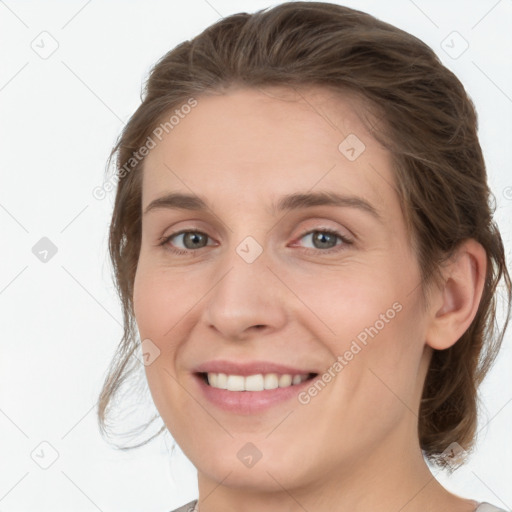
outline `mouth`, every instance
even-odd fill
[[[289,388],[298,386],[303,383],[314,379],[318,374],[313,372],[300,374],[296,373],[284,373],[280,374],[276,373],[262,373],[247,375],[228,374],[220,372],[197,372],[196,375],[208,386],[213,388],[235,392],[260,392],[282,388]]]
[[[300,392],[311,385],[311,381],[317,377],[320,373],[266,362],[258,362],[242,364],[223,361],[214,361],[196,368],[192,373],[195,382],[203,396],[214,406],[224,411],[239,416],[261,414],[276,408],[297,399]]]

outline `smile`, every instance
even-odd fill
[[[246,375],[248,376],[211,372],[202,374],[205,381],[208,385],[214,388],[238,392],[243,391],[258,392],[280,388],[286,388],[298,385],[317,374],[280,374],[274,373]]]
[[[246,369],[236,374],[237,369],[233,368],[231,373],[216,371],[196,371],[192,375],[203,397],[214,406],[226,412],[238,415],[248,415],[259,414],[276,409],[277,406],[282,406],[291,401],[296,404],[297,395],[311,384],[311,379],[317,377],[318,373],[277,373],[275,368],[273,372],[255,373]]]

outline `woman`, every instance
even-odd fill
[[[482,512],[500,509],[449,493],[431,474],[426,461],[450,468],[473,446],[477,421],[476,390],[497,353],[505,329],[494,332],[497,283],[504,279],[510,312],[511,285],[500,234],[492,218],[485,167],[477,135],[475,110],[460,82],[422,41],[365,13],[328,3],[290,2],[251,15],[243,13],[227,17],[165,55],[152,70],[143,103],[128,122],[116,146],[118,186],[110,233],[110,250],[124,312],[125,334],[100,398],[99,417],[103,429],[107,408],[124,380],[135,368],[129,365],[140,343],[149,390],[165,426],[198,471],[199,499],[177,510],[222,511],[423,511]]]

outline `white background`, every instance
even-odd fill
[[[0,511],[167,511],[198,496],[194,469],[178,449],[170,458],[170,435],[131,453],[116,452],[101,439],[96,423],[95,405],[105,371],[121,334],[121,312],[111,279],[106,244],[113,193],[101,201],[92,197],[92,189],[102,183],[107,156],[122,128],[140,102],[141,86],[152,64],[172,47],[194,36],[221,17],[240,11],[250,12],[276,4],[265,1],[190,0],[186,2],[154,1],[0,1],[0,131],[1,150],[0,224],[1,228],[0,303]],[[476,104],[490,183],[497,199],[497,215],[510,260],[512,197],[512,94],[512,3],[508,0],[449,1],[403,0],[386,1],[352,0],[342,4],[363,10],[413,33],[432,47],[446,65],[458,75]],[[510,441],[512,414],[511,332],[496,365],[482,388],[483,406],[478,449],[469,463],[451,476],[437,475],[453,492],[512,509],[512,450]],[[455,60],[440,45],[455,30],[470,44],[467,50]],[[56,245],[58,252],[45,264],[35,257],[31,248],[44,236]],[[59,48],[45,60],[31,48],[45,38],[45,48],[51,48],[51,39],[43,31],[49,32]],[[42,469],[30,456],[35,448],[41,462],[52,454],[45,441],[60,455],[48,469]],[[462,49],[463,40],[455,35],[452,52]]]

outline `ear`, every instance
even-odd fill
[[[432,292],[432,298],[430,308],[430,318],[426,334],[426,344],[434,349],[442,350],[453,346],[469,327],[475,316],[478,309],[484,286],[487,266],[487,259],[485,249],[479,243],[472,239],[468,239],[459,247],[443,271],[443,285]]]

